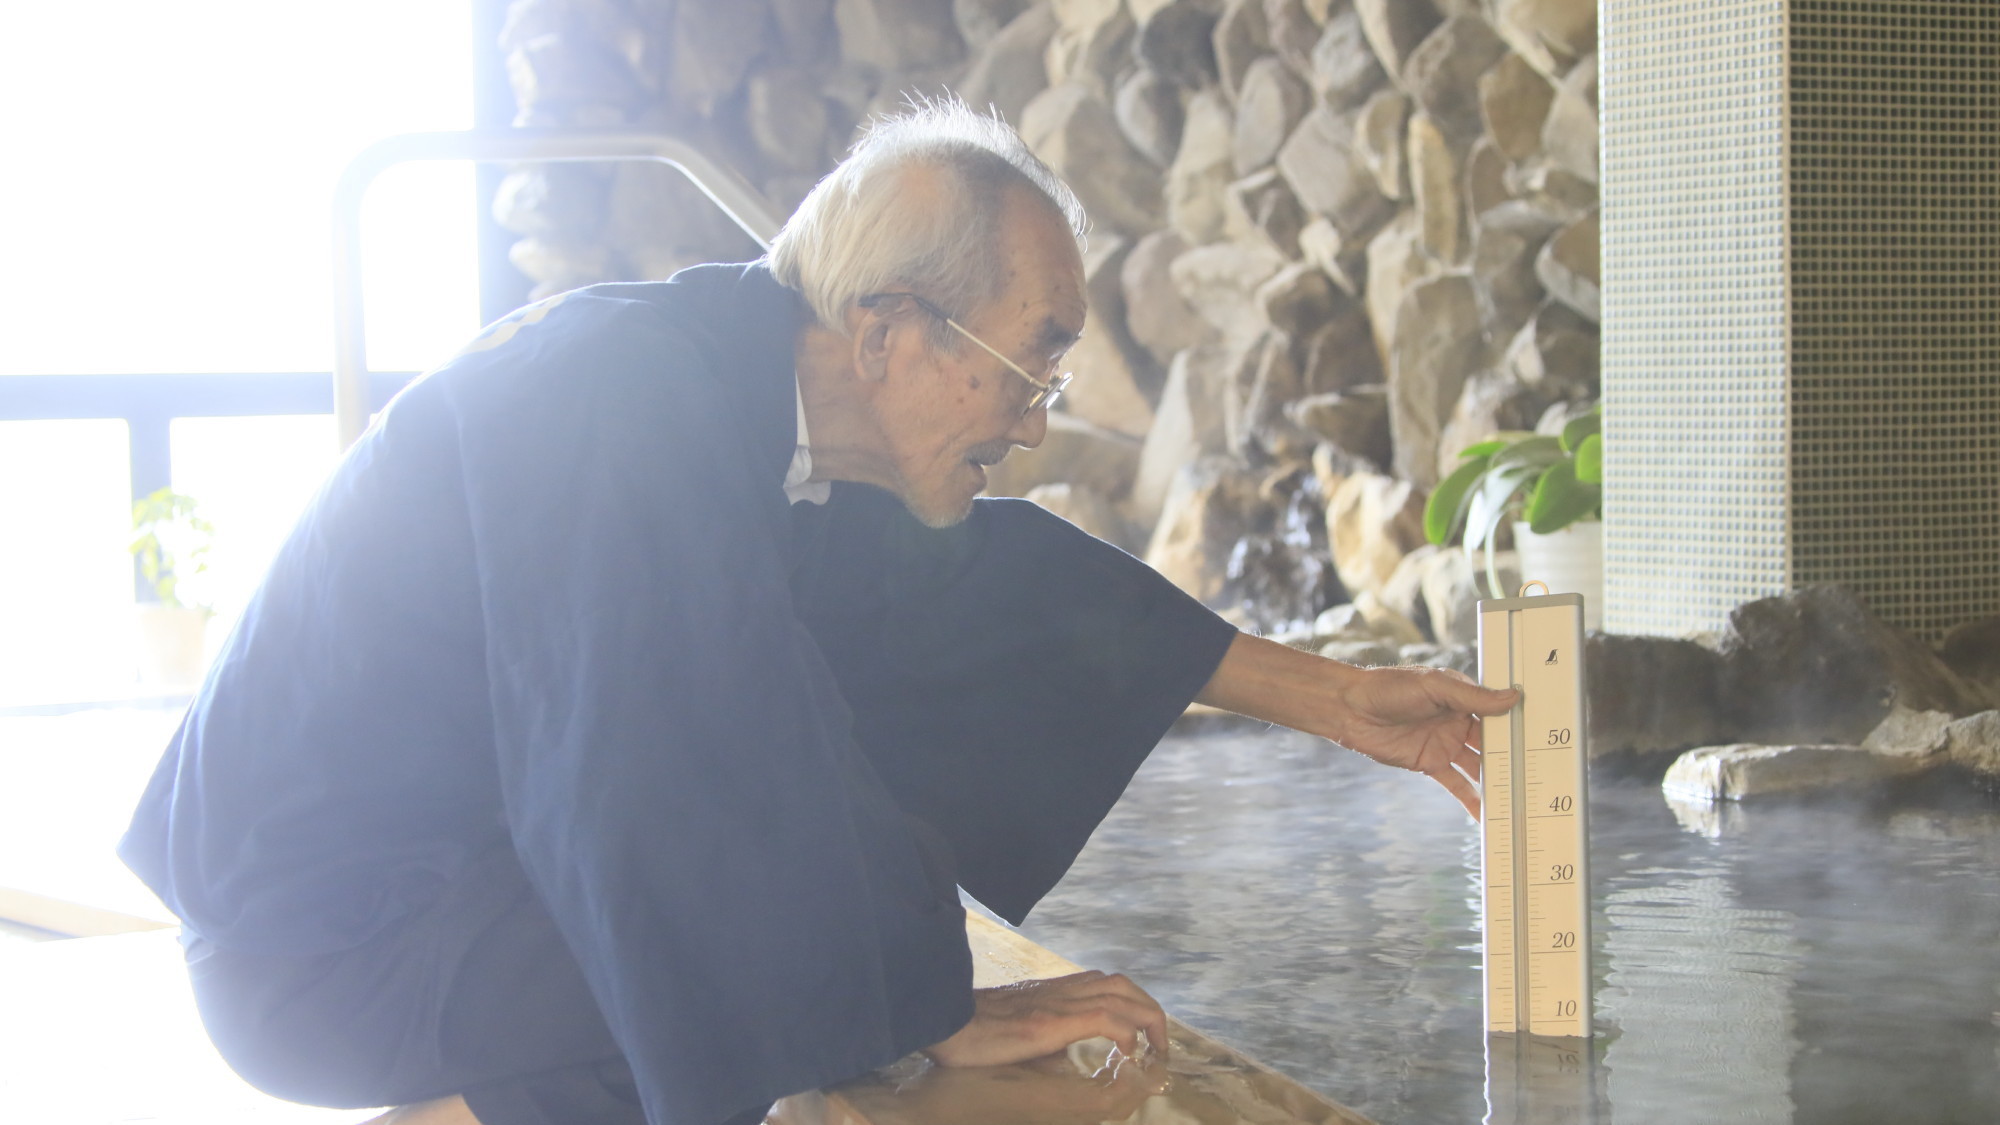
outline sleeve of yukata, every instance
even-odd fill
[[[901,805],[948,840],[960,885],[995,912],[1016,922],[1058,881],[1153,747],[1210,679],[1237,630],[1141,562],[1025,500],[980,500],[965,523],[945,530],[926,529],[879,489],[842,485],[825,514],[798,512],[805,562],[795,580],[802,611],[828,656],[854,713],[857,737]]]

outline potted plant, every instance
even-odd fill
[[[198,514],[195,500],[165,487],[136,502],[133,511],[134,534],[129,547],[152,594],[136,606],[139,647],[139,672],[142,683],[162,690],[190,689],[199,679],[205,664],[205,633],[214,608],[196,597],[183,582],[205,572],[215,528]]]
[[[1461,533],[1467,555],[1482,551],[1489,590],[1497,598],[1514,592],[1501,590],[1494,555],[1501,522],[1511,517],[1523,580],[1544,582],[1552,592],[1576,592],[1584,595],[1586,624],[1595,629],[1601,619],[1602,583],[1601,493],[1602,477],[1601,417],[1597,407],[1567,423],[1559,435],[1507,432],[1462,451],[1460,464],[1432,492],[1425,505],[1425,531],[1430,543],[1442,546]]]

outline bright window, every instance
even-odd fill
[[[338,5],[302,5],[256,0],[71,0],[11,7],[0,43],[0,213],[9,217],[0,292],[0,376],[330,371],[331,361],[330,207],[338,172],[365,145],[393,133],[470,128],[472,121],[473,0],[354,0]],[[0,578],[14,595],[28,585],[47,612],[0,627],[0,706],[29,697],[97,692],[121,659],[111,617],[130,611],[132,565],[124,544],[128,505],[122,423],[17,423],[0,427]],[[468,165],[400,166],[377,180],[363,212],[370,366],[378,370],[423,370],[449,357],[477,327],[476,192]],[[216,527],[214,599],[238,606],[276,541],[335,454],[327,419],[193,419],[174,425],[174,486],[202,501]],[[100,667],[85,676],[72,658],[79,652],[97,652]]]

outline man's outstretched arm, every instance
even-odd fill
[[[1476,819],[1479,814],[1480,716],[1504,714],[1516,701],[1516,692],[1486,690],[1456,671],[1424,668],[1360,668],[1300,651],[1263,638],[1242,634],[1235,639],[1198,700],[1205,704],[1323,737],[1389,765],[1426,774],[1445,787]]]

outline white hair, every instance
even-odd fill
[[[813,188],[773,241],[768,258],[776,279],[802,294],[822,325],[844,333],[848,306],[874,293],[908,289],[959,318],[1000,295],[1004,282],[997,267],[1002,203],[1008,189],[1031,188],[1065,221],[1081,248],[1089,223],[1076,196],[1000,117],[977,113],[954,95],[936,99],[913,98],[907,111],[872,122],[846,158]],[[922,206],[900,184],[907,173],[920,169],[938,172],[939,204]],[[958,340],[945,325],[936,324],[932,340],[954,351]]]

